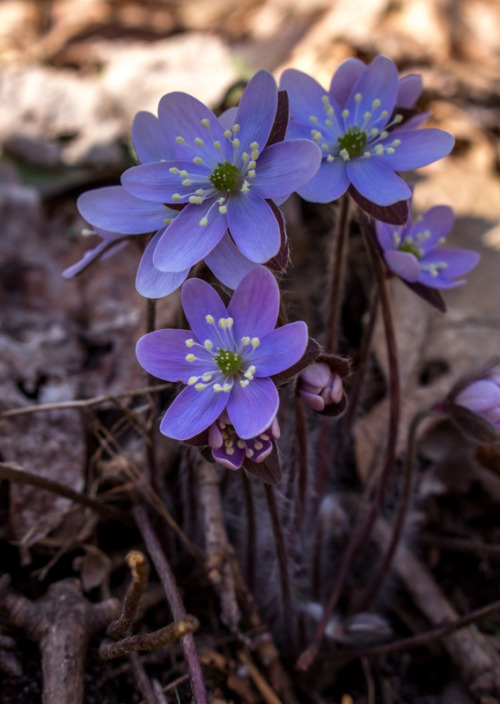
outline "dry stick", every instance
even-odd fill
[[[198,468],[198,482],[200,502],[203,512],[203,521],[206,543],[206,556],[205,567],[207,575],[219,597],[221,606],[221,621],[234,633],[238,633],[241,616],[236,596],[233,571],[230,560],[232,553],[232,549],[229,544],[223,518],[222,502],[220,492],[220,469],[214,464],[202,459]]]
[[[255,558],[256,532],[255,509],[255,504],[253,498],[251,483],[246,472],[242,470],[241,475],[243,482],[247,525],[246,548],[246,565],[247,583],[250,591],[253,591],[255,579]]]
[[[392,562],[402,534],[408,507],[410,501],[415,461],[417,431],[422,421],[428,418],[432,413],[432,411],[426,410],[417,414],[412,420],[408,433],[407,449],[404,470],[404,480],[402,492],[393,527],[391,539],[378,574],[374,579],[358,610],[362,612],[369,610],[379,592],[385,578],[390,570]]]
[[[456,667],[462,679],[473,695],[481,701],[481,696],[500,698],[500,658],[493,650],[485,637],[474,628],[470,627],[458,633],[453,633],[445,637],[443,644]],[[432,575],[404,545],[399,545],[394,564],[396,574],[419,609],[434,626],[440,626],[445,622],[452,622],[458,619],[457,613],[435,581]],[[372,536],[384,550],[388,544],[390,537],[390,529],[384,520],[378,519]]]
[[[273,487],[266,483],[264,485],[275,543],[279,569],[281,588],[283,599],[283,605],[285,628],[289,635],[292,623],[291,612],[291,605],[289,583],[289,577],[287,559],[287,553],[283,536],[279,514],[276,503]]]
[[[145,699],[146,704],[161,704],[155,692],[139,655],[135,652],[129,654],[129,660],[137,683],[141,692]]]
[[[108,627],[106,632],[109,637],[115,640],[122,638],[131,626],[136,617],[140,600],[148,584],[149,570],[149,566],[144,555],[139,551],[134,550],[128,553],[125,558],[127,564],[131,571],[132,580],[125,595],[121,614],[118,619],[112,622]]]
[[[171,382],[164,384],[149,386],[138,389],[117,394],[107,394],[86,399],[29,406],[21,408],[11,409],[6,411],[0,412],[0,419],[12,418],[17,416],[39,412],[46,412],[54,410],[59,410],[85,408],[103,403],[109,401],[116,402],[116,399],[128,397],[143,396],[163,390],[172,386]]]
[[[102,643],[99,649],[99,653],[102,658],[107,660],[126,655],[140,650],[149,651],[158,649],[196,631],[199,627],[199,622],[197,618],[188,614],[186,616],[160,629],[151,633],[142,633],[123,638],[116,642],[111,642],[107,641]]]
[[[297,669],[307,670],[317,655],[326,626],[337,603],[349,571],[359,550],[366,542],[382,508],[394,464],[399,418],[400,399],[398,365],[394,330],[388,292],[382,264],[373,239],[374,225],[361,212],[361,225],[365,241],[372,263],[380,298],[388,357],[389,379],[390,411],[388,434],[384,463],[373,502],[363,523],[356,528],[347,546],[331,596],[311,644],[300,656],[297,662]]]
[[[177,621],[186,617],[186,612],[175,581],[172,571],[165,555],[149,521],[146,512],[142,506],[136,506],[133,510],[133,515],[164,588],[173,617]],[[201,668],[192,633],[181,637],[181,643],[186,660],[195,704],[208,704],[208,699]]]
[[[32,474],[24,470],[16,464],[0,462],[0,479],[4,479],[21,484],[28,484],[53,493],[60,496],[70,499],[91,509],[96,513],[106,518],[116,520],[127,524],[131,523],[130,517],[126,512],[113,508],[98,500],[92,498],[86,495],[75,491],[66,486],[54,481],[41,476]]]
[[[446,550],[479,554],[482,556],[487,556],[498,557],[500,554],[500,544],[488,544],[478,541],[474,541],[465,539],[449,537],[435,536],[428,534],[422,534],[417,537],[418,543],[423,546]]]

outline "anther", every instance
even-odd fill
[[[199,225],[203,227],[204,227],[208,224],[208,220],[207,217],[203,217],[199,222]]]
[[[169,172],[175,175],[179,174],[179,169],[175,167],[171,167],[170,169],[169,167]]]
[[[254,350],[260,345],[260,339],[257,337],[253,337],[250,342],[251,345]]]
[[[198,382],[198,378],[200,377],[195,376],[191,376],[188,380],[188,384],[189,386],[193,386],[194,384]]]
[[[204,127],[209,127],[210,123],[208,118],[203,118],[201,121],[201,125]]]
[[[362,99],[362,97],[361,93],[356,93],[354,97],[354,99],[356,103],[360,103]]]
[[[195,144],[198,146],[203,146],[204,144],[203,139],[196,137],[194,140]]]
[[[236,138],[232,141],[232,145],[235,149],[239,148],[240,144],[240,140]]]
[[[186,361],[191,363],[195,361],[196,359],[195,355],[192,353],[188,353],[185,357],[185,359]]]
[[[334,161],[334,159],[333,155],[329,154],[331,155],[328,155],[326,160],[330,163]]]
[[[232,126],[232,132],[236,134],[240,129],[240,125],[236,123]]]
[[[250,144],[250,148],[253,150],[257,150],[259,146],[258,142],[255,141]]]
[[[244,152],[241,155],[242,160],[245,164],[249,161],[250,157],[250,156],[248,153]]]
[[[189,348],[193,347],[195,343],[195,342],[193,338],[188,338],[190,339],[185,340],[185,345]]]
[[[222,214],[227,214],[227,206],[224,205],[219,207],[219,213]]]
[[[197,165],[199,165],[203,164],[203,159],[200,157],[197,156],[193,158],[193,163]]]
[[[215,321],[213,316],[209,314],[208,313],[205,317],[206,322],[210,324],[213,324]]]
[[[374,109],[379,107],[381,103],[380,99],[374,99],[372,103],[372,106]]]
[[[319,121],[318,120],[316,116],[311,115],[308,120],[314,124],[315,124]]]
[[[232,134],[231,130],[227,129],[228,130],[225,130],[223,134],[227,139],[231,139],[233,135]]]
[[[175,140],[177,144],[182,145],[186,144],[185,143],[185,139],[183,137],[179,136],[177,136]]]
[[[184,179],[188,177],[188,172],[185,170],[181,170],[179,173],[180,177]]]
[[[206,339],[203,344],[204,344],[204,348],[208,350],[209,351],[213,349],[213,343],[211,340],[207,339]]]
[[[345,149],[341,149],[339,153],[341,157],[344,161],[349,161],[350,159],[349,153],[348,153],[347,149],[343,148]]]
[[[341,114],[342,118],[346,119],[349,115],[350,113],[348,109],[344,109]]]
[[[392,141],[392,146],[395,147],[399,146],[401,144],[401,140],[397,139],[396,139]]]
[[[207,388],[207,384],[201,383],[201,382],[194,385],[195,390],[200,391],[205,390],[203,389]]]
[[[395,149],[391,147],[387,147],[386,149],[386,153],[390,155],[395,153]]]
[[[249,380],[247,379],[241,379],[243,380],[239,380],[239,383],[242,388],[244,388],[249,385]]]
[[[214,148],[218,151],[220,151],[221,147],[221,145],[220,141],[217,140],[213,142],[213,144]]]
[[[184,179],[181,183],[182,186],[190,186],[192,183],[193,182],[189,179]]]
[[[172,196],[172,201],[176,202],[181,200],[182,198],[182,196],[178,193],[174,193]]]

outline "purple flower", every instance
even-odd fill
[[[343,63],[333,77],[328,91],[306,74],[291,68],[283,73],[280,86],[289,96],[291,119],[286,138],[309,138],[321,147],[323,158],[319,172],[297,192],[307,200],[315,202],[330,202],[344,194],[351,184],[360,195],[381,207],[407,200],[411,195],[410,189],[396,173],[424,166],[447,155],[453,147],[454,139],[451,134],[438,129],[415,130],[422,120],[414,119],[402,126],[403,115],[394,111],[396,106],[407,107],[413,104],[421,89],[421,84],[415,75],[399,81],[395,62],[380,54],[367,66],[356,60],[351,59]]]
[[[210,427],[208,431],[208,438],[213,458],[218,463],[232,470],[240,469],[245,459],[258,463],[263,462],[271,453],[273,449],[273,440],[279,439],[280,433],[278,422],[275,417],[270,426],[257,436],[246,440],[239,437],[230,421],[228,414],[225,410],[221,415]]]
[[[245,440],[258,436],[270,426],[278,411],[279,399],[277,388],[270,377],[293,366],[304,354],[308,342],[307,327],[301,320],[275,329],[280,303],[278,286],[272,274],[264,267],[256,267],[247,274],[238,286],[227,308],[213,288],[201,279],[190,279],[183,285],[181,298],[185,314],[192,331],[169,329],[160,330],[147,334],[138,341],[136,352],[140,364],[150,373],[164,380],[181,382],[188,385],[174,401],[164,416],[160,428],[161,432],[174,439],[187,440],[207,429],[226,409],[232,426],[239,437]]]
[[[417,283],[433,289],[450,289],[461,285],[466,282],[455,278],[464,275],[476,266],[480,257],[477,252],[464,249],[439,249],[438,245],[443,242],[454,222],[453,210],[449,206],[439,205],[429,209],[419,218],[411,219],[411,211],[409,221],[403,226],[396,226],[376,221],[376,233],[387,265],[395,274],[411,284]]]
[[[251,80],[243,93],[237,112],[230,111],[219,119],[204,105],[192,96],[179,92],[166,94],[159,103],[159,118],[164,142],[176,157],[130,168],[122,176],[123,186],[131,195],[162,207],[165,203],[185,206],[160,238],[153,255],[153,263],[160,271],[177,272],[184,271],[208,256],[229,230],[232,239],[243,256],[256,263],[265,263],[278,253],[281,244],[280,224],[268,200],[284,198],[305,184],[318,170],[321,160],[320,150],[309,139],[276,143],[266,146],[275,120],[278,101],[277,85],[268,71],[260,71]]]
[[[434,409],[439,412],[446,412],[463,433],[473,440],[480,443],[488,443],[497,442],[500,436],[500,371],[490,364],[488,367],[458,382],[444,400],[435,404]]]

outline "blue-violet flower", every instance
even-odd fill
[[[423,215],[412,220],[411,211],[409,219],[404,226],[396,226],[376,221],[377,238],[382,249],[384,258],[390,270],[409,283],[418,283],[433,289],[450,289],[464,284],[466,280],[455,280],[475,267],[480,257],[477,252],[460,248],[454,249],[439,249],[438,245],[442,243],[453,225],[454,219],[453,211],[449,206],[439,205],[428,209]]]
[[[226,409],[230,422],[238,436],[244,441],[262,434],[271,425],[279,407],[279,396],[276,386],[270,377],[291,367],[302,357],[306,349],[308,338],[306,323],[300,321],[291,323],[275,330],[280,304],[279,289],[273,275],[263,267],[255,267],[242,279],[227,307],[213,288],[201,279],[190,279],[183,285],[181,295],[184,311],[192,331],[169,329],[160,330],[147,334],[138,341],[136,352],[140,364],[150,373],[161,379],[181,382],[187,385],[168,409],[161,422],[160,431],[173,439],[187,440],[207,429]]]
[[[291,118],[286,138],[309,138],[321,147],[323,158],[319,172],[297,192],[307,200],[314,202],[331,202],[345,193],[351,184],[363,197],[380,206],[386,206],[409,198],[412,192],[396,172],[408,170],[427,165],[447,155],[453,147],[454,139],[450,133],[437,129],[414,129],[420,122],[415,120],[402,125],[403,115],[394,111],[400,101],[400,107],[410,106],[421,90],[421,85],[415,77],[398,80],[398,71],[393,61],[380,54],[367,67],[357,60],[349,60],[343,63],[333,77],[328,91],[307,74],[294,69],[285,70],[279,86],[288,92]]]
[[[209,254],[229,230],[232,239],[242,254],[254,263],[265,263],[278,253],[281,242],[279,221],[267,199],[283,199],[302,186],[317,173],[321,160],[320,149],[309,140],[300,139],[266,145],[276,117],[278,93],[275,80],[268,71],[259,71],[251,80],[243,93],[237,112],[231,111],[219,119],[203,104],[188,94],[177,92],[164,95],[159,104],[159,122],[169,148],[175,157],[130,168],[122,175],[122,183],[127,192],[136,197],[157,204],[185,205],[160,238],[153,254],[153,263],[160,271],[179,272],[188,269]]]

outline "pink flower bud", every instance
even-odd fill
[[[326,406],[340,403],[343,396],[343,387],[341,377],[335,372],[333,372],[327,364],[323,362],[318,362],[311,365],[304,370],[300,376],[297,389],[299,396],[314,410],[320,412],[324,410]]]

